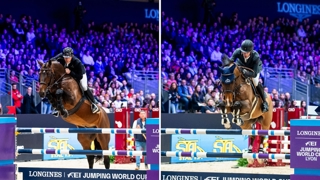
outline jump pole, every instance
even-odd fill
[[[146,125],[146,131],[140,131],[140,133],[146,133],[147,141],[147,147],[146,152],[123,151],[94,151],[86,152],[82,150],[71,151],[57,152],[41,150],[22,150],[20,149],[16,152],[25,153],[67,153],[71,154],[76,153],[76,154],[81,153],[106,154],[124,155],[137,154],[135,155],[147,154],[147,163],[150,169],[146,171],[142,170],[138,171],[132,170],[116,170],[112,169],[112,164],[110,170],[100,169],[87,169],[65,168],[45,168],[23,167],[19,167],[17,171],[22,172],[23,176],[23,180],[34,180],[45,179],[50,180],[73,179],[85,179],[89,180],[104,179],[112,180],[125,179],[139,179],[144,180],[148,179],[155,180],[160,180],[159,177],[160,174],[159,169],[160,150],[159,147],[159,118],[147,118]],[[13,126],[12,136],[15,137],[15,126]],[[9,173],[13,174],[15,177],[15,171],[11,169]],[[13,156],[15,156],[15,145],[13,145]],[[7,178],[1,179],[2,177],[1,175],[0,180],[15,180]],[[126,134],[127,131],[121,131],[118,133]],[[31,129],[27,129],[28,133],[30,133]]]

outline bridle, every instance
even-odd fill
[[[224,95],[226,93],[232,93],[233,97],[234,98],[235,98],[235,94],[237,88],[234,88],[236,79],[240,76],[238,76],[234,78],[229,84],[231,87],[227,89],[224,89],[224,87],[221,93]],[[222,76],[229,76],[233,74],[234,73],[230,74],[232,73],[228,74],[222,74]],[[221,85],[225,84],[226,86],[226,83],[223,83],[220,79]]]
[[[243,84],[246,84],[249,79],[246,77],[241,73],[240,73],[241,74],[237,76],[229,83],[231,87],[230,88],[225,90],[224,88],[221,93],[224,95],[226,93],[232,93],[233,97],[234,100],[235,98],[237,96],[235,95],[241,93],[239,92],[240,88],[244,85]],[[244,80],[244,83],[242,81],[240,84],[235,87],[235,84],[236,80],[241,76],[243,76]],[[222,74],[222,76],[229,76],[234,75],[234,73],[231,73],[227,74]],[[241,72],[241,70],[240,70],[242,66],[237,66],[238,70]],[[227,83],[223,83],[220,79],[221,85],[225,84]]]
[[[44,85],[47,86],[46,91],[47,92],[45,93],[50,92],[50,91],[52,87],[58,85],[59,83],[66,74],[65,72],[61,77],[56,80],[54,79],[55,75],[51,68],[41,68],[40,71],[40,78],[41,76],[41,74],[49,74],[50,79],[49,83],[44,82],[44,80],[42,80],[46,78],[42,78],[40,80],[40,85]]]

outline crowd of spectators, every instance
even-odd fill
[[[39,75],[39,66],[37,61],[41,61],[45,62],[62,51],[66,47],[72,47],[74,51],[75,56],[82,60],[87,72],[89,86],[93,89],[96,97],[103,107],[108,108],[108,111],[112,111],[111,107],[116,106],[118,100],[127,101],[128,106],[135,107],[147,107],[158,106],[158,101],[154,93],[145,94],[139,89],[134,90],[130,85],[127,78],[135,71],[158,71],[159,51],[158,43],[159,29],[158,25],[150,23],[142,24],[132,23],[114,24],[111,22],[97,25],[93,20],[87,24],[83,33],[63,27],[59,27],[55,24],[46,24],[30,16],[23,15],[18,19],[13,18],[11,14],[4,16],[0,13],[0,68],[5,68],[10,72],[9,83],[18,83],[20,73],[23,78],[23,85],[28,88],[34,80],[38,81]]]
[[[223,53],[231,57],[235,49],[240,47],[241,42],[246,39],[251,39],[254,43],[254,49],[258,52],[263,63],[263,69],[267,68],[272,68],[278,70],[283,70],[289,68],[297,73],[287,73],[291,78],[295,78],[309,84],[319,87],[320,79],[320,21],[310,22],[308,18],[300,22],[296,19],[279,18],[273,21],[266,17],[259,16],[251,18],[247,22],[243,22],[238,19],[238,13],[234,13],[231,17],[225,17],[223,13],[219,13],[211,24],[198,23],[194,23],[184,18],[179,20],[166,16],[164,12],[162,14],[161,71],[161,76],[163,80],[163,88],[169,92],[169,98],[171,102],[171,112],[175,113],[181,110],[187,112],[205,112],[206,103],[212,98],[215,102],[221,100],[221,87],[219,84],[219,79],[220,75],[218,69],[221,64],[221,57]],[[276,106],[290,106],[289,100],[285,102],[274,100]],[[260,80],[263,84],[263,79],[270,75],[262,71]],[[219,109],[214,107],[215,111]]]

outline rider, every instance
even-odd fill
[[[243,68],[242,72],[244,76],[252,78],[254,84],[263,102],[262,105],[262,111],[267,113],[268,109],[268,104],[266,100],[266,98],[267,98],[262,85],[259,81],[260,73],[262,69],[262,62],[259,55],[257,51],[253,50],[254,45],[252,41],[247,39],[242,42],[241,47],[236,49],[233,54],[231,58],[232,61],[235,61],[237,59],[236,63],[237,65],[247,67],[253,70],[254,71],[250,71]]]
[[[64,51],[51,59],[52,60],[56,60],[62,64],[65,68],[65,72],[70,75],[80,84],[84,91],[85,95],[87,98],[91,103],[91,107],[92,113],[96,113],[100,111],[97,105],[94,97],[92,93],[88,88],[87,76],[86,73],[85,68],[81,61],[73,54],[73,49],[69,47],[67,47],[62,50]],[[57,117],[59,116],[59,112],[55,110],[54,110],[52,114]]]

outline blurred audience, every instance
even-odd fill
[[[146,24],[131,23],[115,24],[111,22],[102,24],[97,24],[92,20],[83,31],[70,29],[63,27],[59,27],[55,24],[47,24],[31,16],[23,15],[17,20],[10,15],[6,15],[6,21],[0,21],[0,68],[6,68],[10,74],[8,78],[8,83],[19,83],[20,77],[23,86],[26,87],[32,86],[33,81],[38,81],[39,76],[38,72],[40,68],[37,61],[45,62],[63,49],[68,46],[74,48],[74,54],[82,60],[88,73],[88,83],[90,88],[94,88],[96,99],[106,108],[111,112],[114,107],[120,107],[117,98],[123,93],[122,101],[135,95],[143,96],[143,93],[135,93],[128,90],[133,88],[127,82],[136,78],[134,71],[141,71],[145,73],[154,71],[158,71],[159,51],[158,44],[159,28],[157,24],[150,23]],[[14,104],[17,108],[17,112],[20,113],[20,106],[23,96],[17,97],[18,93],[13,89]],[[139,96],[141,107],[149,108],[150,102],[144,103]],[[135,100],[132,100],[128,103],[135,107]],[[50,111],[46,109],[42,112],[47,113]],[[158,104],[157,99],[154,104]],[[4,17],[1,13],[0,17]],[[115,104],[111,102],[117,101]],[[140,92],[140,89],[135,90]]]

